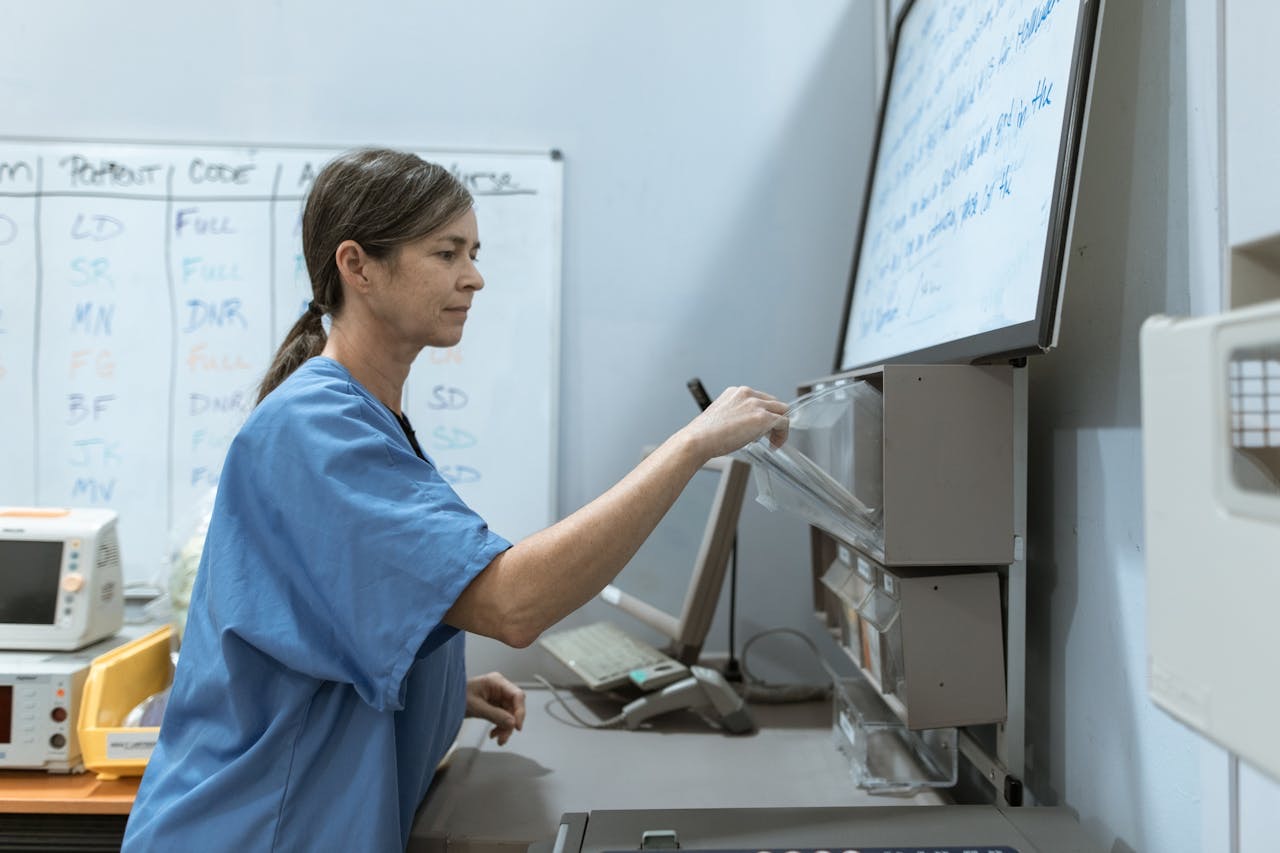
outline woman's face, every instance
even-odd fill
[[[418,348],[454,346],[461,340],[463,329],[475,293],[485,285],[476,265],[477,254],[480,246],[475,211],[468,211],[435,232],[401,247],[395,256],[381,266],[385,276],[377,301],[377,313],[397,338]]]

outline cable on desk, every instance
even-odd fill
[[[534,678],[552,693],[554,697],[574,720],[582,726],[593,729],[601,729],[612,728],[622,724],[625,718],[623,714],[619,714],[607,720],[594,722],[586,720],[575,711],[563,697],[561,689],[540,675],[534,673]]]
[[[808,647],[833,684],[839,680],[838,674],[827,664],[816,646],[809,637],[796,629],[781,627],[760,632],[749,639],[744,645],[741,657],[741,669],[744,680],[744,686],[741,692],[746,701],[761,704],[779,704],[810,701],[828,698],[832,690],[831,685],[773,684],[751,674],[748,664],[748,656],[751,646],[760,639],[775,634],[791,634],[801,639]]]
[[[739,685],[744,677],[736,655],[735,625],[736,621],[736,596],[738,552],[738,536],[735,530],[732,547],[730,552],[728,626],[728,659],[724,665],[723,674],[728,682]]]

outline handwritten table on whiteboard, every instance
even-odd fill
[[[0,480],[0,504],[107,506],[119,511],[122,556],[128,581],[155,581],[167,570],[169,554],[186,539],[219,475],[226,448],[256,401],[256,387],[286,332],[306,307],[312,293],[301,249],[301,211],[315,174],[339,149],[18,140],[0,140]],[[558,155],[423,151],[421,155],[450,169],[474,193],[483,249],[480,266],[486,281],[459,347],[424,351],[410,376],[404,403],[427,453],[468,503],[509,539],[521,538],[554,520],[562,167]]]

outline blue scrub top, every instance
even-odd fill
[[[396,418],[336,361],[320,357],[307,361],[254,410],[228,451],[192,599],[177,671],[159,737],[132,808],[124,851],[402,850],[435,768],[456,735],[465,709],[464,637],[441,621],[465,586],[509,545],[466,506],[429,462],[417,457]]]

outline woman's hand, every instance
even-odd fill
[[[726,388],[708,408],[685,428],[708,458],[724,455],[737,450],[763,435],[768,434],[774,447],[780,447],[786,440],[789,423],[786,404],[767,394],[744,386]]]
[[[466,690],[466,716],[484,719],[494,723],[494,727],[488,737],[496,739],[499,745],[504,745],[515,730],[521,730],[525,717],[525,692],[499,673],[493,672],[468,679]]]

